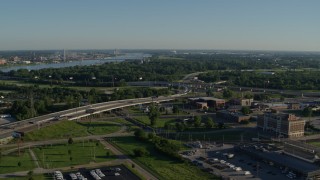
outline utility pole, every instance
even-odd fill
[[[45,162],[44,155],[44,150],[42,148],[43,153],[42,154],[43,158],[42,156],[43,164],[44,167],[44,160]]]
[[[18,154],[20,158],[20,142],[21,138],[20,136],[17,142],[18,144]]]
[[[114,76],[112,74],[112,85],[114,88]]]
[[[93,149],[94,153],[93,151],[94,159],[95,162],[95,156],[96,158],[95,153],[95,145],[94,147],[94,151]]]

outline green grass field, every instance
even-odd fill
[[[161,176],[160,179],[214,179],[214,176],[209,174],[202,171],[196,167],[185,163],[180,162],[160,153],[156,152],[152,144],[150,143],[138,141],[133,137],[118,137],[113,139],[113,142],[117,144],[122,150],[126,152],[126,154],[133,155],[133,149],[140,147],[144,147],[150,152],[150,156],[140,157],[134,157],[134,159],[138,161],[148,168]]]
[[[106,150],[102,144],[98,143],[98,147],[95,142],[85,141],[83,142],[78,142],[71,144],[62,144],[43,147],[39,147],[33,148],[33,150],[37,157],[39,161],[41,167],[50,168],[62,167],[83,164],[87,164],[91,162],[101,162],[110,160],[114,160],[114,156],[112,155],[110,151]],[[109,155],[106,154],[109,153]]]
[[[142,114],[140,115],[146,115],[146,113],[145,113],[137,107],[132,107],[128,108],[129,113],[132,114],[140,114],[138,115]]]
[[[134,125],[130,122],[124,119],[112,119],[114,120],[110,120],[108,121],[113,122],[128,126],[131,126]]]
[[[119,125],[107,122],[79,122],[76,124],[83,126],[87,128],[88,133],[92,134],[93,135],[100,135],[112,133],[117,131],[120,130],[121,127]]]
[[[52,180],[52,176],[50,175],[32,175],[32,179],[35,180]],[[24,180],[29,179],[29,176],[25,176],[27,177],[16,177],[4,178],[1,180]]]
[[[320,147],[320,142],[316,141],[312,141],[314,142],[308,142],[308,144],[310,144],[314,146]]]
[[[108,122],[92,122],[90,125],[90,122],[83,122],[67,121],[63,121],[56,124],[26,133],[25,136],[24,140],[27,141],[36,141],[50,139],[66,138],[71,137],[79,137],[91,135],[95,135],[106,134],[118,131],[121,127],[119,125],[110,123]]]
[[[8,155],[2,155],[0,159],[0,174],[12,172],[21,171],[26,171],[35,168],[35,165],[31,158],[30,154],[29,154],[28,150],[21,150],[20,155],[19,157],[18,152],[15,152]],[[19,161],[21,164],[21,166],[18,166]]]
[[[175,122],[175,118],[159,118],[156,123],[156,126],[154,127],[164,127],[165,123],[170,122],[168,123],[173,123]],[[150,125],[150,121],[148,116],[144,115],[145,116],[135,116],[133,117],[134,119],[147,125]]]

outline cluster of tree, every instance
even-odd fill
[[[180,132],[187,130],[191,128],[198,128],[203,127],[208,129],[217,128],[221,128],[219,125],[215,124],[215,123],[211,117],[207,116],[202,119],[201,118],[200,116],[195,116],[194,119],[190,119],[187,121],[176,122],[174,125],[169,122],[165,124],[164,128],[167,129],[171,129],[169,130],[175,129]]]
[[[275,72],[275,74],[271,75],[253,71],[249,72],[239,71],[217,71],[205,73],[199,75],[199,79],[208,82],[215,82],[221,80],[226,80],[229,85],[234,85],[250,87],[266,88],[283,89],[287,89],[300,90],[309,89],[320,90],[320,71],[309,71],[311,70],[297,71],[288,70],[284,71]]]
[[[174,142],[169,140],[162,137],[160,137],[151,132],[152,133],[148,133],[148,134],[141,129],[139,127],[134,133],[135,137],[139,140],[148,142],[153,144],[155,149],[159,152],[165,154],[178,160],[182,160],[178,153],[180,149],[180,146],[175,143]],[[134,150],[134,154],[137,156],[141,156],[148,155],[149,153],[146,149],[142,148],[140,148]]]
[[[150,120],[150,124],[151,126],[155,126],[160,115],[159,108],[159,107],[154,104],[151,104],[149,111],[148,116]]]
[[[111,100],[127,99],[138,98],[148,97],[155,96],[168,95],[171,93],[169,89],[167,88],[160,88],[156,89],[147,87],[141,87],[137,88],[131,87],[127,87],[129,88],[123,88],[119,89],[115,88],[112,95],[111,96]]]
[[[64,81],[70,81],[71,76],[74,85],[107,86],[120,86],[125,85],[125,82],[142,80],[147,81],[172,81],[180,79],[184,75],[189,73],[202,71],[215,70],[214,72],[200,76],[203,80],[212,82],[219,80],[229,79],[228,70],[233,70],[241,72],[240,70],[253,69],[267,69],[278,68],[282,66],[290,70],[293,70],[297,68],[315,68],[320,67],[320,60],[309,58],[300,58],[297,56],[293,56],[295,59],[289,57],[293,57],[290,55],[280,61],[275,61],[274,56],[266,57],[260,57],[258,61],[256,56],[245,55],[219,54],[202,55],[198,54],[192,54],[190,55],[176,55],[177,58],[169,58],[165,59],[154,56],[148,60],[144,61],[137,60],[135,61],[126,61],[118,63],[107,63],[102,65],[84,66],[79,66],[55,69],[54,68],[28,71],[27,69],[22,69],[15,71],[11,71],[7,73],[3,73],[3,75],[32,81],[36,83],[61,83]],[[248,73],[242,73],[246,76],[240,77],[239,84],[248,84],[260,86],[261,82],[253,82],[251,77],[249,77],[252,72]],[[284,80],[283,84],[279,85],[285,87],[292,85]],[[303,85],[305,84],[302,80],[300,83]],[[262,77],[262,82],[265,80]]]
[[[59,111],[80,106],[82,102],[83,103],[93,103],[104,102],[114,100],[148,97],[155,95],[169,95],[169,90],[165,88],[163,89],[152,89],[147,87],[143,88],[128,88],[114,89],[114,92],[111,94],[106,94],[93,88],[88,92],[75,89],[59,87],[49,88],[41,88],[37,85],[28,87],[24,86],[11,85],[12,89],[16,91],[13,93],[7,94],[8,98],[14,99],[13,105],[4,113],[9,113],[13,115],[17,120],[21,120],[30,118],[47,113]]]

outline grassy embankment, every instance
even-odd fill
[[[128,155],[131,155],[133,159],[143,165],[143,167],[149,169],[161,179],[178,179],[176,178],[183,179],[214,179],[215,177],[209,174],[202,171],[196,167],[191,165],[174,159],[168,156],[163,154],[156,151],[153,144],[136,140],[135,137],[118,137],[113,139],[113,143],[117,145],[122,151]],[[133,149],[138,147],[142,147],[147,149],[150,153],[150,155],[142,157],[133,157]]]
[[[112,133],[117,131],[121,129],[120,125],[115,124],[108,122],[84,122],[66,121],[62,121],[62,122],[36,130],[26,133],[24,140],[27,141],[36,141],[52,139],[57,139],[73,137],[79,137],[91,135],[99,135]]]

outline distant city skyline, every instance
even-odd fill
[[[318,22],[320,1],[316,0],[303,1],[299,0],[244,0],[240,1],[232,0],[165,0],[161,1],[139,0],[112,0],[106,1],[100,0],[90,1],[82,0],[64,1],[60,0],[50,1],[33,0],[25,1],[11,0],[1,2],[0,20],[1,24],[0,37],[0,50],[40,50],[65,49],[178,49],[253,50],[302,51],[320,51],[320,26]]]

